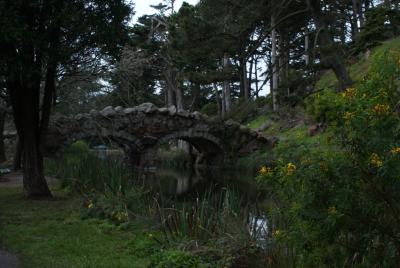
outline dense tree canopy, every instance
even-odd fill
[[[96,60],[101,64],[100,60],[111,62],[116,59],[122,47],[128,36],[126,27],[131,9],[124,1],[69,1],[59,0],[37,1],[17,1],[0,1],[0,18],[1,69],[13,110],[15,124],[23,148],[24,186],[27,195],[33,197],[45,196],[50,194],[43,175],[43,156],[40,147],[49,122],[50,112],[57,98],[56,92],[58,80]]]
[[[178,12],[171,11],[172,7],[170,1],[156,7],[157,14],[143,16],[133,28],[131,51],[139,50],[142,57],[155,60],[153,65],[161,68],[153,68],[152,75],[146,83],[153,89],[146,89],[146,84],[136,88],[137,93],[142,89],[151,94],[163,93],[166,105],[176,105],[185,110],[199,99],[203,99],[202,103],[213,101],[222,113],[229,113],[231,102],[239,98],[248,99],[257,97],[262,90],[276,91],[273,105],[289,103],[302,103],[302,97],[312,94],[312,84],[323,70],[332,69],[338,80],[338,90],[342,90],[353,83],[346,69],[345,58],[355,52],[359,53],[368,47],[368,38],[375,26],[386,27],[386,35],[396,33],[397,1],[391,3],[375,1],[296,1],[292,0],[278,1],[261,1],[257,0],[245,1],[214,1],[202,0],[195,6],[184,3]],[[377,13],[381,9],[387,9],[390,14],[389,26],[385,26],[387,22],[379,21]],[[144,60],[137,59],[137,64]],[[378,31],[383,35],[385,31]]]

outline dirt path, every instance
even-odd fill
[[[1,250],[0,251],[0,267],[3,268],[15,268],[19,267],[19,262],[17,257],[5,251]]]
[[[4,188],[11,187],[22,187],[22,173],[20,172],[10,172],[12,173],[5,174],[1,177],[0,178],[0,187],[6,187]]]
[[[13,172],[6,174],[5,174],[1,177],[0,178],[0,187],[5,187],[3,188],[12,187],[22,187],[23,183],[23,177],[22,172],[18,171],[17,172]],[[57,180],[54,178],[46,176],[46,179],[49,185],[56,183],[57,183]]]

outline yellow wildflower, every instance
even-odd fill
[[[381,115],[380,116],[389,114],[390,110],[390,109],[389,105],[385,104],[379,104],[375,105],[372,109],[372,112],[377,115]]]
[[[342,94],[342,98],[343,97],[347,99],[352,99],[354,96],[355,98],[355,96],[357,92],[355,88],[350,88],[346,89]]]
[[[330,169],[329,168],[327,164],[326,163],[322,163],[321,165],[320,163],[320,170],[326,172]]]
[[[259,171],[260,174],[263,175],[267,175],[271,173],[272,171],[272,169],[268,167],[264,166],[263,165]]]
[[[122,221],[126,221],[128,218],[128,214],[125,212],[114,212],[113,215],[113,217],[117,220],[121,222]]]
[[[274,230],[273,235],[274,236],[279,236],[281,232],[279,231],[281,230],[278,229]]]
[[[371,164],[376,167],[381,167],[383,165],[383,161],[381,159],[378,154],[374,153],[372,155],[371,153],[370,160],[370,164]]]
[[[345,112],[343,116],[343,120],[344,119],[347,121],[353,118],[355,114],[355,112]]]
[[[298,168],[292,163],[288,163],[286,169],[287,167],[287,171],[288,175],[290,175],[294,173],[294,171]]]
[[[267,167],[266,166],[262,166],[260,170],[259,169],[259,173],[263,175],[263,174],[267,173]]]
[[[391,151],[392,154],[400,154],[400,147],[394,147],[396,148],[392,148]]]
[[[337,210],[335,206],[331,206],[333,207],[329,207],[328,210],[328,214],[333,215],[337,214]]]
[[[89,200],[87,207],[90,209],[92,209],[94,206],[93,202],[91,201],[93,200]]]

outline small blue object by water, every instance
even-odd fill
[[[0,174],[7,174],[11,172],[11,170],[7,168],[3,168],[5,169],[0,169]]]
[[[94,146],[93,149],[98,150],[107,150],[108,148],[108,146],[106,145],[96,145],[98,146]]]

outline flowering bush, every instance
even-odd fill
[[[294,249],[296,266],[301,267],[334,267],[338,266],[387,267],[395,267],[400,261],[400,108],[400,55],[395,52],[387,52],[375,56],[374,61],[367,76],[357,87],[348,89],[340,94],[336,93],[332,102],[341,104],[334,113],[335,136],[341,148],[326,154],[315,154],[309,153],[303,156],[303,161],[294,162],[283,155],[273,168],[264,167],[260,171],[257,180],[260,184],[270,189],[276,198],[277,207],[270,214],[273,224],[272,236],[279,236],[276,242]]]

